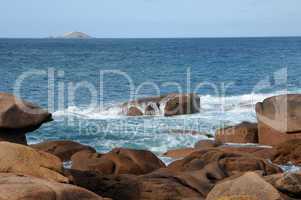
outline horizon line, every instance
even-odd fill
[[[301,35],[297,35],[279,36],[267,36],[263,35],[265,36],[191,36],[167,37],[101,37],[81,38],[61,38],[41,37],[0,37],[0,39],[40,39],[59,40],[84,40],[103,39],[237,39],[259,38],[296,38],[301,37]]]

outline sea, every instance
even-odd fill
[[[39,105],[52,113],[54,120],[46,124],[28,135],[28,139],[31,144],[49,140],[71,140],[92,146],[100,152],[107,152],[116,147],[121,147],[150,150],[161,156],[167,150],[185,147],[192,147],[197,141],[214,136],[215,130],[221,127],[233,125],[245,121],[256,122],[255,104],[270,96],[288,93],[301,93],[301,37],[266,38],[190,38],[168,39],[90,39],[84,40],[62,39],[0,39],[0,91],[12,93],[21,98]],[[199,95],[201,108],[200,112],[195,114],[166,117],[160,110],[153,116],[128,117],[121,114],[120,104],[138,98],[168,94],[170,93],[195,93]]]

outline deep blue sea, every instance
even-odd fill
[[[106,39],[72,40],[48,39],[0,39],[0,91],[14,93],[22,98],[35,103],[50,110],[53,114],[55,120],[45,125],[29,135],[29,143],[35,143],[45,140],[67,139],[76,141],[93,146],[103,153],[115,147],[127,147],[151,150],[159,154],[169,149],[192,146],[197,141],[206,137],[201,135],[180,134],[179,130],[192,130],[214,134],[215,129],[221,126],[234,124],[243,121],[256,121],[254,109],[254,104],[271,95],[289,92],[299,92],[301,84],[301,38],[262,38],[194,39]],[[197,114],[172,117],[155,116],[151,117],[126,117],[119,114],[118,104],[129,100],[134,93],[137,97],[151,96],[174,92],[195,92],[201,96],[201,112]]]

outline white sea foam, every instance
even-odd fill
[[[193,115],[177,116],[179,118],[193,118],[206,117],[209,119],[213,117],[222,118],[226,121],[233,121],[234,116],[237,122],[247,120],[253,121],[255,118],[255,104],[263,100],[268,97],[280,94],[284,94],[288,91],[278,91],[273,93],[260,94],[256,93],[248,94],[233,96],[220,97],[208,95],[200,95],[201,107],[201,113]],[[89,109],[74,107],[74,106],[66,108],[65,110],[59,110],[54,113],[54,117],[70,116],[74,116],[82,118],[93,119],[97,119],[118,118],[122,117],[122,109],[120,105],[116,104],[115,106],[111,106],[107,108],[103,109],[96,109],[92,111]],[[162,116],[162,107],[157,111],[158,116]],[[142,106],[140,110],[144,110],[143,104]]]
[[[89,119],[100,119],[115,118],[119,118],[123,115],[121,115],[122,110],[120,106],[108,107],[110,108],[102,109],[97,109],[92,111],[89,109],[81,108],[73,106],[65,109],[54,112],[53,115],[55,117],[72,116]]]

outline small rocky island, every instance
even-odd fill
[[[68,32],[64,34],[64,35],[56,37],[51,37],[49,38],[58,39],[91,39],[92,37],[85,33],[81,32]]]

